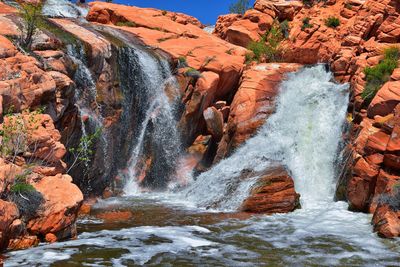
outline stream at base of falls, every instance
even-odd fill
[[[271,216],[251,216],[241,213],[225,213],[211,212],[188,206],[187,203],[177,201],[174,194],[149,194],[138,197],[114,198],[98,203],[92,211],[93,215],[79,220],[78,229],[80,233],[78,239],[64,242],[44,245],[27,250],[9,253],[5,266],[187,266],[399,266],[400,262],[399,242],[377,238],[370,225],[370,216],[347,211],[347,203],[339,202],[321,203],[317,206],[287,214],[279,214]],[[122,211],[132,211],[131,219],[123,219],[119,222],[98,219],[95,215],[105,210]]]
[[[348,103],[348,86],[334,83],[331,74],[320,65],[310,68],[305,68],[297,73],[288,75],[287,80],[282,83],[276,111],[254,137],[250,139],[231,156],[189,182],[188,187],[176,192],[140,192],[137,177],[132,177],[125,189],[126,196],[101,200],[93,206],[90,215],[78,219],[78,239],[58,243],[46,244],[27,250],[8,253],[5,266],[221,266],[400,266],[400,240],[387,240],[378,238],[370,225],[371,215],[347,211],[348,203],[333,201],[337,160],[340,156],[338,152]],[[244,170],[258,172],[270,166],[271,162],[278,162],[287,168],[293,177],[297,192],[301,194],[302,208],[288,214],[264,215],[253,215],[236,212],[256,181],[252,179],[243,181],[238,175]],[[214,207],[219,210],[208,210],[204,207]],[[161,173],[153,178],[162,177]]]

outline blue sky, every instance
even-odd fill
[[[204,24],[215,24],[216,19],[220,15],[229,13],[229,5],[237,0],[114,0],[113,3],[119,3],[137,6],[142,7],[151,7],[160,9],[165,10],[180,12],[191,15],[199,19]]]

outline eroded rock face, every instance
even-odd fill
[[[265,121],[275,110],[275,99],[279,92],[279,85],[285,78],[288,73],[298,71],[302,66],[298,64],[282,63],[266,63],[255,65],[243,72],[239,88],[235,95],[230,108],[230,114],[227,123],[227,129],[225,132],[223,140],[220,142],[216,158],[217,161],[230,154],[236,148],[253,135],[259,127],[263,125]]]
[[[11,238],[13,234],[10,227],[14,220],[15,220],[19,217],[19,213],[17,208],[16,205],[10,202],[7,202],[0,199],[0,250],[4,250],[8,247],[8,243]]]
[[[27,226],[29,231],[34,234],[44,236],[49,233],[54,234],[58,240],[77,236],[75,223],[80,206],[83,200],[83,195],[77,186],[72,183],[72,178],[68,175],[63,175],[59,174],[55,176],[49,176],[42,178],[39,182],[34,184],[34,187],[43,195],[45,202],[37,218],[30,221]]]
[[[300,195],[296,193],[293,180],[283,166],[276,166],[256,174],[259,178],[253,187],[248,198],[242,203],[241,210],[246,212],[271,214],[276,213],[286,213],[291,212],[300,207],[300,203],[299,201]]]
[[[213,34],[229,42],[246,48],[251,41],[258,41],[271,27],[275,20],[283,21],[286,20],[292,20],[297,12],[302,8],[303,4],[299,1],[273,1],[257,0],[254,4],[254,9],[247,10],[244,15],[231,14],[220,16],[217,21]]]
[[[32,185],[40,194],[45,202],[39,203],[35,210],[29,210],[30,215],[17,211],[23,207],[12,203],[0,200],[0,237],[1,249],[24,249],[38,244],[41,238],[50,233],[56,236],[60,240],[76,236],[75,222],[77,218],[78,210],[83,200],[83,195],[77,186],[71,183],[73,178],[66,174],[66,165],[62,160],[66,152],[64,145],[59,142],[61,135],[56,129],[50,116],[46,114],[30,113],[16,114],[6,116],[0,127],[4,132],[4,136],[10,136],[20,143],[10,143],[5,139],[1,139],[1,145],[7,147],[15,156],[1,155],[5,158],[0,158],[0,196],[4,198],[17,203],[15,196],[10,198],[10,189],[16,181],[16,176],[25,177],[26,182]],[[25,198],[35,201],[29,196]]]
[[[185,25],[172,20],[171,17],[160,15],[161,11],[152,9],[146,9],[100,2],[90,3],[91,8],[87,18],[89,21],[101,23],[116,27],[133,34],[147,45],[158,48],[169,54],[172,58],[176,60],[180,57],[185,57],[189,66],[201,71],[210,71],[219,75],[220,79],[218,86],[217,96],[222,97],[231,91],[239,79],[242,69],[244,61],[245,49],[231,44],[209,34],[200,28],[190,23]],[[99,17],[106,12],[111,15],[109,21],[99,20]]]

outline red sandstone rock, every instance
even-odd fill
[[[159,48],[172,56],[175,60],[182,56],[186,58],[190,67],[204,71],[211,71],[216,73],[220,76],[219,89],[217,95],[222,96],[226,95],[238,81],[243,65],[246,50],[240,47],[233,45],[207,33],[198,27],[191,24],[183,25],[172,20],[167,16],[160,16],[160,11],[152,9],[146,9],[100,2],[90,3],[91,8],[87,17],[88,21],[101,22],[97,20],[99,12],[106,10],[111,16],[110,21],[114,24],[124,21],[130,21],[134,23],[134,27],[118,27],[135,35],[147,45]]]
[[[38,245],[40,241],[38,237],[36,236],[25,235],[25,236],[20,237],[10,240],[9,244],[8,245],[8,249],[13,250],[18,250],[27,249]]]
[[[385,84],[378,92],[374,98],[369,106],[368,111],[368,117],[372,118],[377,115],[385,116],[392,112],[396,106],[396,105],[400,103],[400,81],[390,81]]]
[[[226,32],[226,36],[225,40],[233,44],[245,47],[247,47],[250,42],[253,41],[257,41],[260,39],[260,35],[258,33],[259,29],[258,24],[251,21],[247,19],[243,20],[241,20],[233,23],[232,25],[227,28]]]
[[[96,215],[96,217],[97,217],[104,220],[108,222],[117,221],[124,221],[128,220],[133,217],[133,215],[131,211],[107,211]]]
[[[6,58],[11,57],[16,55],[17,51],[17,50],[11,42],[5,37],[1,35],[0,36],[0,58]]]
[[[379,131],[369,136],[365,147],[364,150],[367,154],[377,153],[381,153],[385,151],[390,138],[390,136],[383,132]]]
[[[9,240],[12,234],[9,228],[13,221],[19,217],[19,213],[17,208],[15,204],[8,202],[4,201],[0,199],[0,250],[7,248]]]
[[[53,234],[51,233],[47,233],[49,234],[46,234],[45,238],[46,242],[51,243],[53,243],[57,241],[57,237]]]
[[[12,106],[14,107],[13,111],[18,112],[24,109],[38,107],[41,103],[45,103],[55,97],[56,85],[53,79],[46,73],[38,67],[38,63],[36,59],[32,57],[16,54],[17,55],[1,59],[0,60],[0,94],[3,98],[3,109],[7,110]]]
[[[0,14],[5,14],[16,13],[19,11],[13,7],[10,6],[4,3],[0,2]]]
[[[353,175],[350,179],[347,185],[347,197],[351,209],[363,211],[367,209],[373,196],[376,177],[379,172],[379,168],[380,167],[368,164],[363,158],[359,158],[354,167],[353,171]]]
[[[43,196],[45,200],[44,206],[39,213],[39,217],[31,220],[27,226],[30,233],[46,235],[48,233],[52,233],[57,236],[57,239],[63,239],[76,236],[75,222],[77,218],[78,211],[83,200],[83,195],[77,186],[72,183],[72,178],[68,175],[59,175],[43,178],[37,183],[33,185]]]
[[[218,141],[222,138],[223,134],[223,130],[224,122],[222,113],[219,111],[214,107],[208,107],[203,113],[204,118],[206,122],[207,128],[209,132],[214,137],[216,141]]]
[[[276,167],[268,170],[264,171],[260,178],[254,186],[250,193],[250,196],[246,199],[242,205],[241,210],[246,212],[270,214],[277,213],[287,213],[292,211],[299,207],[299,199],[300,195],[295,192],[294,183],[292,179],[283,167]]]
[[[201,78],[199,78],[193,91],[190,99],[186,104],[185,111],[180,121],[180,127],[183,134],[189,141],[191,143],[198,134],[201,123],[204,123],[203,116],[203,111],[213,103],[216,97],[218,86],[220,79],[216,73],[212,72],[203,72]]]
[[[285,79],[285,75],[289,72],[297,71],[302,66],[297,64],[277,63],[267,63],[254,66],[243,73],[240,86],[234,98],[230,107],[230,113],[228,121],[228,131],[226,134],[226,142],[229,143],[229,147],[224,146],[227,144],[222,143],[218,153],[220,156],[229,154],[233,150],[254,134],[256,131],[275,110],[274,100],[278,92],[279,84]],[[227,152],[222,150],[228,149]]]
[[[399,212],[392,211],[387,205],[379,205],[373,217],[372,222],[374,226],[374,231],[378,232],[380,236],[388,238],[392,238],[400,236],[400,221],[399,216],[400,216]]]

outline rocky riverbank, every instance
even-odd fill
[[[400,235],[397,186],[400,179],[400,148],[398,137],[400,122],[400,96],[398,68],[379,87],[375,96],[368,100],[362,96],[368,81],[364,69],[378,65],[384,57],[385,49],[398,46],[400,35],[398,31],[399,4],[393,0],[331,0],[312,3],[258,0],[244,15],[225,15],[218,18],[213,35],[203,31],[204,26],[195,18],[179,13],[99,2],[90,3],[86,21],[69,18],[46,18],[47,26],[38,27],[29,52],[18,46],[21,22],[16,9],[0,2],[0,109],[3,135],[0,162],[0,214],[1,248],[18,249],[29,247],[41,241],[52,242],[76,236],[75,221],[84,197],[88,198],[119,193],[132,148],[129,139],[135,137],[140,123],[140,95],[131,95],[125,87],[137,85],[140,81],[121,76],[127,44],[133,44],[153,58],[166,58],[173,74],[178,90],[165,85],[165,92],[171,102],[178,98],[176,115],[183,150],[196,174],[201,173],[228,156],[255,133],[274,111],[278,87],[290,72],[295,72],[307,64],[328,63],[337,81],[350,83],[351,101],[348,110],[349,136],[343,138],[346,143],[337,193],[338,200],[347,200],[352,211],[374,213],[373,223],[377,232],[384,237],[395,237]],[[260,213],[289,212],[298,207],[298,197],[289,173],[280,167],[261,175],[259,186],[241,207],[244,211]],[[262,58],[258,63],[248,61],[255,54],[247,49],[252,42],[257,42],[277,24],[287,25],[282,31],[284,37],[280,44],[282,56],[277,63]],[[27,215],[12,195],[24,201],[27,193],[15,187],[17,177],[27,189],[40,194],[40,201],[35,210]],[[82,140],[88,141],[97,128],[102,129],[101,137],[80,165],[71,169],[76,159],[73,150],[82,147]],[[157,163],[156,156],[148,152],[143,160],[142,185],[150,184]],[[332,17],[340,23],[333,28],[327,21]],[[15,139],[22,130],[23,146]],[[249,178],[257,174],[244,174]]]

